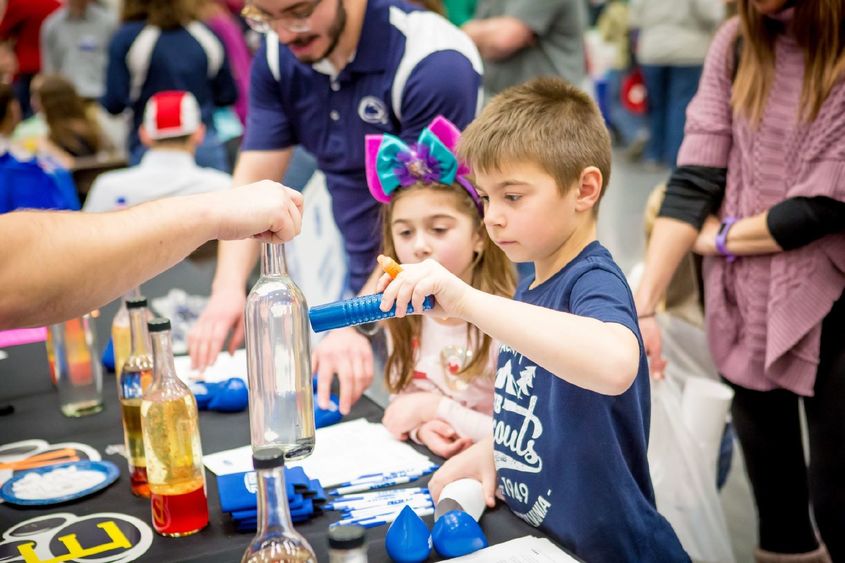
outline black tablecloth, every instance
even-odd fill
[[[105,455],[106,445],[122,444],[123,438],[114,375],[105,373],[103,389],[105,408],[102,413],[77,419],[66,418],[59,412],[57,396],[50,382],[44,343],[7,348],[9,358],[0,361],[0,404],[12,403],[15,414],[0,417],[0,444],[34,438],[44,439],[51,443],[70,441],[81,442],[96,448],[106,460],[114,462],[122,471],[118,481],[99,493],[76,501],[44,508],[29,508],[0,504],[0,533],[22,521],[38,516],[68,511],[79,516],[103,512],[115,512],[128,514],[150,523],[150,501],[132,495],[129,487],[126,461],[118,455]],[[238,561],[253,534],[237,533],[232,523],[220,510],[215,476],[207,472],[207,486],[210,521],[209,526],[195,535],[174,539],[155,535],[152,546],[140,560],[161,562],[170,561]],[[203,453],[211,453],[249,444],[248,413],[226,414],[202,411],[200,419]],[[207,293],[209,270],[201,270],[186,261],[143,287],[148,298],[164,295],[170,287],[181,287],[191,293]],[[500,504],[482,517],[481,524],[491,544],[526,535],[538,535],[538,531],[518,519]],[[330,523],[338,519],[336,512],[327,513],[295,527],[308,538],[320,561],[327,561],[327,530]],[[368,529],[368,553],[371,562],[389,561],[383,544],[387,526]],[[354,408],[347,420],[364,417],[371,421],[380,421],[383,409],[365,397]],[[97,322],[100,341],[105,341],[116,304],[110,304]],[[433,519],[430,515],[424,519],[430,527]]]

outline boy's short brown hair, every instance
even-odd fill
[[[507,89],[495,96],[463,133],[458,148],[459,155],[474,171],[500,170],[503,164],[524,161],[533,162],[554,178],[561,193],[565,193],[586,167],[595,166],[601,171],[603,179],[602,196],[607,186],[611,168],[611,143],[609,134],[597,105],[586,93],[558,78],[541,77]]]

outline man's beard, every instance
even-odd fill
[[[342,0],[338,0],[337,14],[334,21],[327,34],[330,43],[324,53],[316,57],[311,57],[299,58],[300,61],[307,64],[313,64],[329,56],[337,46],[341,35],[346,26],[347,16]],[[305,41],[311,41],[315,36],[308,36]]]

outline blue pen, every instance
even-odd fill
[[[387,497],[404,495],[412,493],[418,493],[422,492],[429,494],[428,488],[422,487],[411,487],[409,488],[397,489],[382,491],[364,492],[356,494],[344,495],[340,495],[333,499],[334,504],[353,501],[377,499]]]
[[[334,510],[347,512],[353,510],[375,506],[387,506],[413,500],[422,499],[431,499],[430,494],[424,493],[416,493],[407,495],[399,495],[380,498],[339,503],[333,503],[324,505],[324,509],[329,510]]]
[[[394,499],[387,502],[377,503],[358,504],[345,508],[341,508],[340,510],[346,518],[351,513],[366,510],[381,509],[386,511],[405,504],[420,504],[433,502],[430,496],[421,496],[407,497]]]
[[[343,525],[356,524],[366,528],[371,528],[391,523],[398,517],[401,511],[396,512],[388,515],[357,520],[341,521],[332,525]],[[433,514],[435,509],[425,509],[423,510],[415,510],[416,514],[421,517]]]
[[[439,466],[436,464],[432,464],[427,467],[395,471],[387,473],[374,473],[360,476],[352,480],[334,485],[334,487],[339,488],[377,481],[391,479],[413,474],[426,474],[436,470]]]
[[[417,501],[405,503],[400,505],[383,507],[373,507],[366,509],[358,510],[343,514],[341,522],[353,521],[378,517],[381,517],[399,512],[408,506],[415,511],[425,510],[434,507],[433,501],[429,500],[427,501]]]
[[[381,489],[397,485],[408,483],[417,479],[423,475],[421,474],[414,474],[405,476],[378,482],[363,483],[358,485],[354,485],[340,488],[330,494],[334,495],[339,495],[351,493],[375,490]]]
[[[374,481],[338,488],[331,493],[334,496],[367,491],[376,490],[392,486],[411,482],[434,471],[433,467],[426,470],[408,474],[404,476],[388,479],[381,481]]]

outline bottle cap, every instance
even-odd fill
[[[355,524],[338,526],[329,529],[329,547],[335,549],[352,549],[364,546],[366,541],[366,531],[364,527]]]
[[[284,466],[284,451],[278,447],[268,447],[253,451],[253,466],[255,470],[267,469],[271,469]]]
[[[126,300],[127,309],[143,308],[147,307],[148,303],[146,298],[142,296],[138,297],[134,297]]]
[[[149,333],[169,331],[171,328],[171,324],[169,319],[158,317],[152,319],[148,321],[147,325]]]

